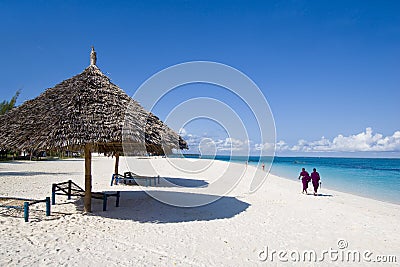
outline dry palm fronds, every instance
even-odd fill
[[[86,144],[92,144],[94,148],[102,152],[111,151],[121,151],[123,135],[126,142],[134,144],[145,142],[146,149],[156,152],[162,152],[162,144],[165,149],[179,149],[187,148],[186,142],[176,133],[163,123],[152,113],[148,112],[116,85],[110,82],[109,78],[101,72],[97,65],[90,65],[81,73],[58,84],[54,87],[46,90],[36,98],[28,101],[0,117],[0,149],[29,150],[44,150],[81,148]]]

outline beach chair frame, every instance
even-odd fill
[[[160,176],[143,176],[130,172],[125,172],[124,175],[118,174],[113,174],[112,176],[110,185],[113,186],[114,184],[117,185],[122,182],[122,183],[128,185],[126,184],[139,185],[136,181],[143,180],[145,181],[145,187],[151,186],[153,185],[155,186],[160,183]]]
[[[46,197],[45,199],[29,199],[25,198],[9,197],[0,197],[0,199],[4,201],[5,199],[5,204],[0,204],[0,207],[3,207],[9,209],[23,210],[24,212],[24,218],[25,222],[29,222],[29,207],[36,204],[44,202],[46,203],[46,216],[50,216],[51,212],[50,197]],[[21,201],[23,201],[23,205],[20,205]]]
[[[74,196],[84,197],[85,193],[84,189],[82,188],[71,180],[66,181],[68,182],[64,182],[56,184],[52,184],[52,205],[55,205],[56,201],[56,195],[67,195],[69,201],[73,195]],[[116,199],[116,207],[119,207],[120,195],[120,191],[115,191],[117,192],[92,192],[91,197],[95,199],[102,199],[103,201],[103,211],[107,211],[107,199],[110,197],[115,197]]]

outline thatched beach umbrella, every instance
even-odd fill
[[[154,115],[144,109],[121,89],[110,81],[108,77],[102,73],[96,65],[96,53],[92,46],[90,65],[81,73],[58,84],[54,87],[46,90],[36,98],[25,102],[21,105],[0,117],[0,149],[11,149],[19,151],[46,150],[84,150],[85,158],[85,211],[91,212],[91,152],[113,152],[117,154],[122,151],[123,142],[133,148],[145,148],[148,152],[167,153],[174,149],[182,149],[187,148],[187,144],[180,136],[165,125]]]

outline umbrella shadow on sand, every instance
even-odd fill
[[[0,160],[0,164],[3,163],[16,165],[19,164],[25,164],[25,163],[24,161],[20,161],[9,159],[1,161]]]
[[[206,187],[210,184],[204,180],[183,178],[161,177],[160,176],[160,181],[161,182],[156,185],[158,187],[162,187],[166,188],[167,187],[186,187],[191,188],[202,187]],[[132,184],[128,182],[127,184],[123,184],[125,183],[123,182],[118,183],[123,186],[136,186],[136,184]],[[143,180],[142,182],[141,179],[139,179],[135,181],[142,186],[146,185],[145,184]],[[119,187],[116,187],[116,191],[117,189]]]
[[[110,202],[107,211],[101,211],[102,203],[100,200],[94,200],[93,205],[93,211],[92,216],[98,216],[115,219],[124,220],[130,220],[145,223],[172,223],[196,221],[206,221],[231,218],[246,210],[251,205],[234,197],[222,196],[217,200],[205,205],[198,207],[178,207],[169,205],[159,201],[143,191],[121,191],[120,207],[115,207],[114,203]],[[219,196],[181,192],[159,191],[152,191],[152,193],[159,194],[169,199],[178,200],[185,199],[189,201],[200,201],[215,200]]]
[[[160,179],[162,182],[157,186],[164,187],[177,187],[175,186],[182,187],[188,187],[192,188],[199,187],[204,187],[208,186],[209,183],[204,180],[193,179],[183,178],[176,178],[164,177]]]
[[[11,176],[28,177],[32,176],[49,175],[56,175],[54,176],[61,175],[69,175],[72,173],[70,172],[64,172],[66,173],[58,172],[36,172],[18,171],[10,171],[8,172],[0,172],[0,177],[5,176]]]

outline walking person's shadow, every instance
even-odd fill
[[[333,197],[333,195],[329,194],[323,194],[319,193],[315,195],[312,193],[307,193],[307,195],[317,196],[326,197]]]

